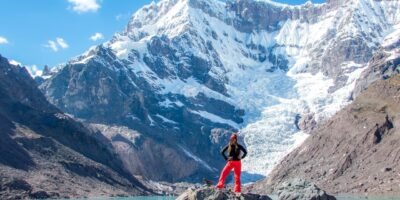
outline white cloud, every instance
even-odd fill
[[[56,40],[59,46],[64,49],[68,48],[69,46],[65,41],[63,38],[56,38]]]
[[[8,40],[5,38],[0,36],[0,44],[8,44]]]
[[[68,0],[69,3],[72,4],[71,7],[72,10],[77,12],[79,13],[92,12],[96,12],[100,7],[99,0]]]
[[[58,50],[58,48],[57,43],[51,40],[50,41],[49,39],[48,44],[44,45],[46,47],[51,49],[55,52],[59,51]]]
[[[69,47],[69,46],[66,41],[62,38],[57,37],[55,41],[51,40],[48,41],[47,44],[46,44],[43,46],[51,49],[55,52],[57,52],[61,47],[61,49],[65,49]]]
[[[96,33],[90,37],[90,40],[95,41],[104,39],[104,37],[102,33]]]

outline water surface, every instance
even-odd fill
[[[98,197],[92,198],[74,199],[67,199],[70,200],[175,200],[176,198],[177,197],[169,196],[138,196],[134,197]]]
[[[68,199],[71,200],[175,200],[176,198],[177,197],[167,196],[139,196],[135,197],[99,197],[95,198],[79,199]],[[338,195],[336,196],[337,200],[400,200],[400,196],[366,196],[346,195]],[[270,195],[270,197],[274,200],[278,200],[277,196],[275,195]]]
[[[338,195],[336,196],[337,200],[400,200],[400,196],[365,196],[347,195]]]

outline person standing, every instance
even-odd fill
[[[227,162],[221,173],[218,183],[216,186],[216,188],[220,189],[224,188],[226,178],[233,169],[234,172],[234,192],[238,195],[240,196],[241,192],[241,182],[240,178],[241,174],[241,159],[245,158],[247,154],[246,150],[243,146],[238,143],[238,137],[235,133],[231,135],[230,139],[229,144],[224,147],[221,151],[221,153],[224,158]],[[241,152],[243,152],[242,156]],[[227,156],[226,154],[227,151]]]

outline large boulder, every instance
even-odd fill
[[[272,200],[268,196],[255,194],[251,194],[249,193],[243,194],[239,197],[236,197],[234,193],[232,191],[228,190],[220,190],[213,187],[205,187],[207,188],[194,189],[196,190],[190,189],[188,190],[177,198],[177,200],[227,200],[231,199],[246,200]]]
[[[314,184],[303,179],[294,179],[291,181],[285,182],[280,185],[277,189],[277,192],[279,200],[336,200],[336,198],[332,196],[327,194],[326,192],[319,188]]]

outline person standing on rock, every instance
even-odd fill
[[[245,158],[247,154],[246,150],[242,145],[238,144],[237,134],[234,133],[230,138],[230,140],[229,144],[224,147],[221,152],[221,153],[224,158],[224,159],[228,161],[221,173],[218,184],[217,183],[216,188],[220,189],[224,188],[225,181],[227,177],[232,170],[233,168],[234,174],[234,181],[235,185],[234,188],[234,192],[238,195],[240,195],[241,191],[241,183],[240,179],[241,173],[241,159]],[[228,156],[224,153],[228,152]],[[241,155],[241,152],[243,152],[243,155]]]

